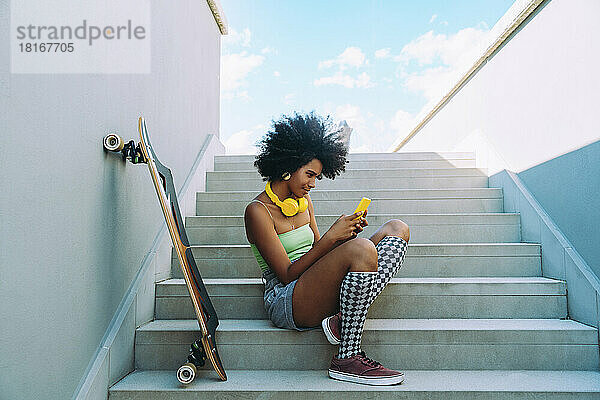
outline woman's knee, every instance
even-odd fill
[[[403,238],[407,243],[410,238],[410,230],[408,225],[404,222],[398,219],[393,219],[388,221],[384,224],[386,236],[398,236]]]
[[[372,272],[377,271],[377,265],[378,257],[377,250],[372,241],[364,238],[354,238],[343,244],[347,247],[348,252],[347,253],[351,263],[350,270],[355,271],[359,271]]]

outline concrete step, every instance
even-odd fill
[[[506,278],[393,278],[369,309],[368,318],[480,318],[567,318],[566,295],[566,284],[562,281],[540,277]],[[219,318],[226,319],[267,319],[263,301],[264,286],[260,278],[247,278],[243,279],[203,279]],[[194,311],[184,279],[169,279],[156,284],[156,302],[155,315],[157,319],[187,319],[195,317]]]
[[[387,198],[377,197],[370,197],[372,201],[369,206],[369,213],[389,213],[399,210],[406,213],[416,214],[439,213],[503,213],[503,197],[489,198],[439,197],[435,198],[427,197],[408,199],[403,199],[392,196]],[[248,199],[240,200],[231,199],[227,200],[197,200],[196,215],[226,215],[230,216],[243,215],[246,207],[257,194],[256,192],[250,192],[254,195]],[[362,196],[357,196],[353,198],[339,199],[313,199],[315,210],[323,214],[334,214],[340,212],[352,212],[358,204]],[[210,195],[211,191],[204,194]]]
[[[415,244],[410,242],[403,266],[395,276],[400,278],[437,277],[513,277],[542,276],[540,244],[526,243],[454,244]],[[248,244],[244,245],[201,245],[192,247],[192,252],[203,278],[242,278],[261,277],[261,272]],[[171,269],[172,277],[177,278],[183,277],[177,256],[173,250]]]
[[[476,159],[459,159],[449,160],[441,159],[419,160],[407,160],[397,159],[395,160],[352,160],[346,165],[346,169],[371,169],[394,168],[476,168]],[[226,171],[257,170],[252,161],[215,161],[214,166],[214,171]]]
[[[377,320],[367,319],[361,345],[369,356],[390,368],[401,370],[484,370],[597,370],[599,361],[598,352],[598,334],[597,329],[569,320],[535,319],[411,319]],[[338,348],[328,343],[321,329],[300,332],[276,328],[268,320],[221,320],[216,335],[217,347],[226,370],[326,370]],[[135,343],[135,368],[143,370],[176,370],[186,359],[190,344],[200,336],[197,320],[156,320],[137,329]]]
[[[207,400],[228,399],[261,399],[362,400],[366,399],[397,400],[479,400],[483,399],[514,400],[526,399],[533,400],[600,399],[600,371],[588,371],[487,370],[481,371],[442,370],[429,371],[403,370],[406,379],[399,386],[377,387],[342,382],[328,378],[326,371],[272,370],[261,371],[245,370],[227,370],[228,381],[222,383],[213,371],[202,371],[193,383],[184,387],[177,381],[174,370],[158,371],[135,370],[110,389],[110,400],[120,400],[199,399]]]
[[[467,159],[471,160],[475,159],[475,152],[403,152],[387,153],[348,153],[347,160],[351,162],[355,161],[406,160],[414,161],[423,160],[456,160]],[[218,155],[214,157],[214,163],[227,162],[238,162],[253,163],[255,159],[255,155]]]
[[[368,214],[369,224],[360,235],[367,238],[389,219],[399,219],[408,224],[411,230],[410,243],[513,243],[521,241],[520,228],[520,215],[516,213],[466,213],[462,214]],[[247,244],[244,226],[243,216],[192,216],[186,218],[186,230],[191,244]],[[316,218],[320,233],[324,234],[335,221],[339,218],[340,214],[334,215],[317,215]]]
[[[392,199],[405,200],[426,199],[447,198],[470,199],[468,198],[485,199],[494,199],[503,198],[503,193],[501,188],[464,188],[460,189],[400,189],[396,190],[380,189],[359,190],[355,189],[343,190],[315,190],[311,191],[310,196],[314,203],[323,200],[360,200],[363,196],[373,199]],[[258,193],[255,191],[218,191],[214,192],[196,192],[196,198],[197,202],[207,201],[211,202],[242,201],[251,201]]]
[[[357,178],[353,179],[338,177],[334,180],[324,179],[316,182],[316,190],[355,190],[359,187],[361,190],[384,189],[450,189],[473,188],[488,188],[488,176],[472,176],[440,175],[438,176],[402,177],[378,178]],[[258,178],[246,180],[239,179],[231,180],[225,180],[216,177],[207,171],[206,191],[228,191],[234,188],[240,191],[263,191],[266,183]]]
[[[339,176],[334,180],[343,179],[379,179],[402,178],[406,179],[422,177],[455,176],[487,177],[487,170],[478,168],[384,168],[380,169],[372,168],[367,169],[347,169]],[[262,179],[256,170],[242,170],[240,171],[211,171],[207,172],[207,179],[232,181]]]
[[[348,170],[334,180],[324,179],[317,182],[317,189],[380,189],[457,188],[488,187],[488,178],[485,170],[474,168],[402,168],[400,169],[360,169]],[[223,171],[219,172],[206,172],[206,191],[213,191],[230,190],[233,186],[239,190],[256,190],[265,186],[257,171]]]

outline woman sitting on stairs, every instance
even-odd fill
[[[330,378],[373,385],[387,385],[401,383],[404,378],[404,373],[385,368],[379,363],[367,357],[361,349],[361,339],[368,308],[401,266],[405,256],[409,234],[409,227],[401,220],[389,220],[368,239],[356,237],[367,226],[366,213],[356,220],[360,213],[340,216],[323,236],[319,234],[312,201],[308,193],[323,176],[333,179],[345,170],[347,150],[337,131],[332,130],[330,121],[311,113],[306,115],[283,116],[263,138],[254,164],[267,183],[265,189],[245,209],[246,235],[265,279],[264,303],[269,318],[276,326],[300,331],[322,326],[329,343],[339,344],[338,354],[333,356],[329,372]]]

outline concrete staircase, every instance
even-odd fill
[[[389,367],[406,372],[403,385],[379,388],[328,380],[326,370],[337,347],[329,345],[320,329],[301,333],[276,328],[265,318],[260,271],[245,239],[242,214],[245,206],[264,186],[252,166],[253,156],[216,156],[214,172],[207,172],[207,192],[197,194],[197,216],[187,217],[186,224],[195,257],[221,321],[216,341],[230,380],[221,383],[212,369],[205,371],[187,388],[176,382],[175,371],[185,359],[190,343],[197,339],[199,330],[177,260],[172,259],[172,279],[157,283],[155,320],[137,329],[135,344],[135,371],[110,388],[110,399],[323,398],[499,399],[600,398],[598,332],[595,328],[567,319],[566,283],[541,276],[541,245],[521,242],[519,214],[503,213],[502,189],[489,188],[485,170],[475,168],[474,153],[398,153],[394,154],[351,154],[346,173],[334,181],[320,180],[312,194],[322,235],[341,213],[350,213],[363,195],[371,198],[368,228],[361,234],[366,237],[390,218],[400,218],[411,226],[411,239],[404,266],[372,306],[365,327],[363,346],[368,355]]]

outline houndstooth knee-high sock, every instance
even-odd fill
[[[377,275],[375,279],[371,301],[372,303],[385,287],[392,277],[395,275],[402,265],[405,257],[408,246],[407,242],[403,238],[395,236],[386,236],[378,243],[376,247],[378,254],[378,266]]]
[[[348,358],[360,352],[360,346],[362,334],[368,308],[371,303],[373,289],[373,285],[377,272],[351,272],[347,273],[342,282],[340,289],[340,309],[342,318],[341,331],[341,340],[339,349],[338,358]]]

